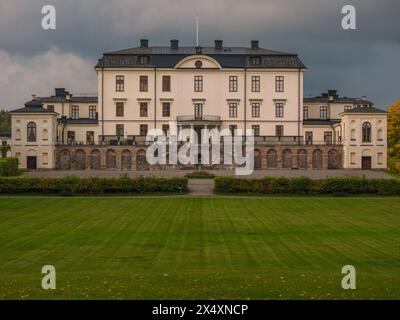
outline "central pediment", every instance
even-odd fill
[[[180,69],[220,69],[222,68],[220,64],[215,59],[210,57],[206,55],[193,55],[186,57],[178,62],[175,66],[175,68]]]

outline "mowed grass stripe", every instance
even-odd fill
[[[284,299],[289,298],[400,298],[400,220],[398,199],[384,199],[284,198],[280,199],[258,198],[241,199],[169,198],[62,198],[0,198],[0,298],[140,298],[163,299],[168,298]],[[54,264],[57,269],[57,290],[52,292],[40,290],[41,268],[45,264]],[[341,267],[345,264],[355,264],[357,271],[357,290],[351,292],[340,289]]]

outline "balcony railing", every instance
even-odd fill
[[[220,116],[212,115],[195,116],[193,115],[183,115],[181,116],[177,116],[177,121],[179,122],[198,121],[209,121],[216,122],[221,121],[220,118]]]
[[[303,136],[298,137],[296,136],[255,136],[254,141],[255,145],[274,146],[338,146],[342,146],[342,143],[340,142],[317,140],[310,142],[305,141]],[[151,141],[146,141],[146,136],[132,135],[125,137],[119,137],[115,135],[105,135],[103,143],[100,135],[99,140],[100,142],[96,145],[115,146],[119,146],[148,145],[152,143]],[[94,145],[94,142],[69,141],[64,144],[66,145],[77,146]],[[181,145],[188,141],[181,141],[177,143]],[[225,140],[221,137],[220,143],[223,144]],[[245,139],[243,136],[243,142]],[[58,145],[62,145],[59,142]],[[211,143],[211,140],[208,142]]]

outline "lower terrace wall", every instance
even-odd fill
[[[196,165],[149,165],[146,160],[146,150],[147,146],[105,146],[101,145],[83,146],[76,145],[72,146],[57,146],[55,150],[56,161],[55,170],[114,170],[131,171],[164,170],[189,169],[196,168]],[[339,169],[343,167],[343,151],[341,147],[337,146],[280,146],[272,147],[268,146],[256,145],[254,152],[254,166],[256,170],[279,169],[319,170],[332,169]],[[205,169],[229,169],[233,167],[232,165],[201,165]]]

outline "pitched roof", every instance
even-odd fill
[[[52,96],[48,97],[42,97],[38,98],[41,102],[50,103],[48,102],[59,103],[67,102],[76,103],[97,103],[98,101],[98,97],[96,96],[72,96],[70,100],[69,101],[65,98],[67,97],[59,96]]]
[[[343,113],[347,114],[352,113],[374,113],[387,114],[388,112],[377,108],[375,107],[357,107],[350,110],[342,112]]]
[[[354,104],[363,104],[373,105],[373,102],[359,98],[338,97],[334,97],[333,100],[330,100],[329,97],[314,97],[312,98],[304,98],[304,103],[322,103],[326,104],[331,103],[340,103],[347,104],[345,103]]]
[[[22,108],[10,111],[11,114],[16,113],[42,113],[55,114],[55,112],[53,111],[48,110],[44,108],[43,107],[43,103],[42,103],[38,100],[33,100],[26,103],[24,108]]]
[[[339,119],[319,120],[321,119],[306,119],[308,120],[303,120],[303,125],[331,125],[335,124],[340,123],[341,120]]]
[[[209,56],[218,61],[222,67],[243,68],[306,68],[296,54],[276,51],[260,48],[254,49],[243,47],[235,47],[219,49],[212,47],[201,47],[201,54],[196,47],[180,47],[176,50],[169,47],[150,47],[148,48],[136,47],[127,49],[105,53],[96,66],[100,68],[124,67],[127,68],[141,67],[172,68],[182,59],[189,56],[199,54]],[[260,64],[254,65],[250,63],[250,57],[259,56],[261,59]],[[146,64],[142,64],[140,60],[141,55],[150,57]]]

